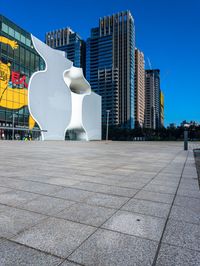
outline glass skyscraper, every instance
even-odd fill
[[[68,59],[72,61],[75,67],[79,67],[83,69],[84,75],[85,73],[85,43],[77,33],[72,31],[69,27],[68,28],[60,29],[52,31],[46,33],[45,40],[46,44],[55,49],[57,49],[65,52]]]
[[[133,128],[134,126],[134,69],[135,65],[134,61],[135,55],[135,33],[134,20],[129,10],[99,19],[99,27],[97,27],[92,29],[90,38],[88,38],[86,45],[86,78],[90,83],[93,90],[98,94],[102,96],[102,123],[106,125],[106,110],[110,110],[109,123],[112,125],[118,125],[122,127]]]
[[[145,70],[145,128],[157,129],[161,127],[161,103],[160,76],[160,70],[158,69],[154,69],[152,70]]]

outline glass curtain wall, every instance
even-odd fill
[[[33,47],[30,34],[19,27],[4,17],[0,15],[0,139],[22,139],[28,137],[38,137],[38,134],[33,134],[38,127],[34,120],[30,115],[28,109],[28,85],[31,75],[36,71],[45,69],[45,64],[42,58],[41,58]],[[13,127],[16,128],[13,135]]]

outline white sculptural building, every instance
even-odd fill
[[[46,67],[44,71],[35,72],[31,77],[28,90],[28,106],[30,113],[41,129],[42,139],[45,140],[64,140],[67,131],[75,135],[76,139],[81,140],[101,140],[101,96],[98,95],[91,91],[90,85],[84,77],[82,69],[74,67],[72,62],[65,57],[65,53],[51,48],[33,36],[31,36],[34,47],[40,56],[44,59]]]

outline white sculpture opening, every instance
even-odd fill
[[[46,66],[45,70],[36,72],[32,75],[29,83],[28,94],[28,106],[30,113],[43,131],[41,132],[43,140],[64,140],[66,132],[67,130],[75,139],[82,140],[101,140],[101,96],[98,95],[91,91],[90,85],[84,77],[82,69],[74,67],[72,62],[65,57],[65,53],[51,48],[33,36],[31,36],[34,47],[40,56],[44,59]]]

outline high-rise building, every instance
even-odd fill
[[[160,95],[160,123],[161,127],[164,127],[164,94],[161,90]]]
[[[100,18],[98,27],[91,29],[91,35],[86,44],[86,77],[90,83],[93,90],[98,94],[102,96],[102,123],[106,125],[106,110],[110,110],[109,123],[112,125],[118,125],[123,127],[132,128],[134,127],[134,71],[135,35],[134,20],[129,10],[112,15]]]
[[[161,127],[160,122],[160,71],[159,69],[155,69],[153,70],[145,70],[145,128],[148,128],[157,129]]]
[[[142,127],[144,126],[144,122],[145,102],[145,69],[144,55],[140,50],[136,49],[135,50],[135,92],[134,90],[135,96],[135,100],[134,98],[135,103],[134,108],[135,106],[135,127]]]
[[[46,33],[45,40],[46,44],[53,48],[66,52],[66,57],[73,62],[75,67],[80,67],[82,68],[84,73],[85,73],[85,58],[86,54],[85,49],[85,43],[78,34],[74,32],[68,27],[69,28],[60,29],[52,31]]]

